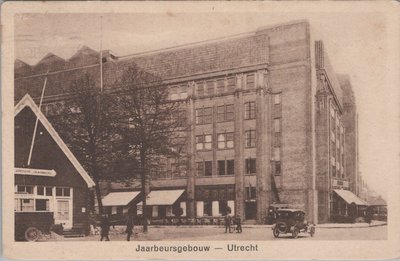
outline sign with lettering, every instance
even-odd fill
[[[40,176],[53,177],[56,175],[56,171],[54,170],[37,169],[21,168],[15,168],[15,172],[14,173],[18,175],[27,175]]]

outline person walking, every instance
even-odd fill
[[[237,233],[242,233],[241,219],[239,215],[237,215],[236,218],[236,229]]]
[[[232,220],[232,218],[230,214],[230,212],[231,212],[229,208],[228,208],[226,212],[225,219],[225,233],[227,233],[227,232],[231,233],[230,229]]]
[[[100,241],[104,241],[102,240],[105,239],[105,241],[110,241],[109,236],[110,223],[107,215],[105,213],[102,218],[101,225],[101,237]]]
[[[127,241],[130,241],[130,238],[133,232],[134,224],[133,220],[133,216],[131,212],[132,211],[129,211],[126,224],[126,231],[125,231],[127,234]]]

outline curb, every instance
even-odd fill
[[[386,223],[382,223],[378,224],[366,225],[359,226],[355,226],[351,224],[344,226],[328,226],[321,224],[323,225],[316,225],[316,228],[323,229],[344,228],[365,228],[382,226],[386,226],[388,224]],[[178,227],[181,228],[224,228],[224,226],[223,225],[219,226],[213,225],[182,225]],[[271,230],[273,225],[242,225],[243,228],[270,228],[271,228]],[[178,226],[168,226],[156,225],[152,225],[148,227],[159,228],[176,227]]]

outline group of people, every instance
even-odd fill
[[[231,233],[233,232],[232,227],[232,225],[236,225],[235,229],[237,233],[242,233],[241,217],[237,216],[234,218],[229,214],[231,213],[227,213],[225,216],[225,233]],[[109,218],[107,214],[103,214],[100,225],[101,230],[100,235],[100,241],[110,241],[109,234],[111,224]],[[134,220],[133,215],[129,213],[126,220],[126,228],[125,232],[127,236],[126,238],[128,242],[129,241],[133,233],[134,224]]]
[[[110,222],[107,214],[104,214],[102,217],[100,225],[101,230],[100,235],[100,241],[103,241],[103,239],[106,241],[110,241],[109,236],[109,232],[111,224]],[[134,223],[133,215],[132,214],[128,214],[126,221],[126,228],[125,232],[127,235],[127,241],[130,241],[130,239],[133,233]]]

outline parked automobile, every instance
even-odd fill
[[[272,203],[268,208],[267,214],[266,221],[265,223],[270,225],[275,223],[276,221],[277,216],[276,212],[280,209],[285,209],[289,208],[289,205],[285,203]]]
[[[276,211],[276,223],[272,228],[274,237],[278,238],[280,234],[284,234],[291,233],[293,238],[297,238],[300,232],[309,233],[312,238],[315,233],[315,224],[309,224],[305,219],[305,212],[301,210],[297,209],[280,209]]]
[[[40,237],[41,234],[49,234],[51,228],[54,224],[53,212],[15,212],[15,241],[37,241]]]

